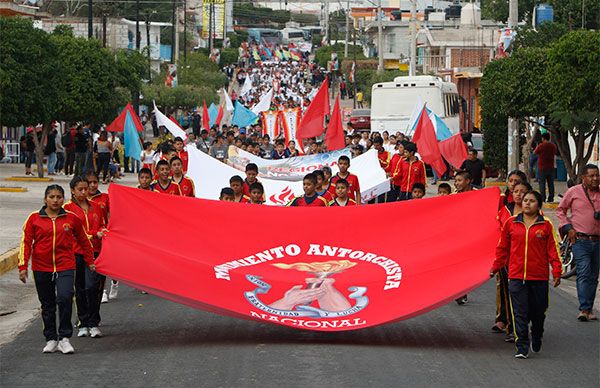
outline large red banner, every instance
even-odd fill
[[[350,207],[312,208],[283,208],[171,196],[112,184],[109,190],[111,206],[111,217],[97,266],[99,272],[166,299],[216,313],[310,330],[335,331],[359,329],[413,317],[445,304],[479,286],[487,280],[499,237],[499,227],[496,218],[499,190],[495,188],[455,195],[396,203]]]

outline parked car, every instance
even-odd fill
[[[370,131],[371,127],[370,113],[370,109],[353,109],[350,118],[349,124],[354,130],[359,131]]]

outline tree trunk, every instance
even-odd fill
[[[47,138],[51,124],[49,123],[44,123],[40,138],[38,140],[38,134],[35,127],[33,129],[33,141],[35,145],[36,164],[38,172],[38,177],[43,179],[44,175],[44,149]]]

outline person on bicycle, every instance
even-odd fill
[[[582,184],[569,188],[563,197],[556,211],[559,222],[561,234],[566,235],[572,244],[572,252],[577,276],[576,281],[580,312],[576,318],[583,322],[597,319],[592,310],[598,285],[600,262],[600,181],[599,167],[595,165],[589,164],[584,167],[582,178]]]
[[[529,333],[529,324],[531,321],[531,348],[534,353],[538,353],[541,349],[545,317],[548,306],[548,293],[549,267],[551,265],[555,288],[561,282],[562,265],[554,228],[551,222],[541,214],[540,210],[543,204],[541,193],[534,191],[530,191],[524,196],[522,208],[523,212],[508,219],[502,227],[501,237],[496,250],[496,258],[490,271],[492,277],[508,264],[509,290],[514,319],[515,339],[517,350],[514,358],[527,358],[530,346]]]

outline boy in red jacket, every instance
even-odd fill
[[[303,179],[303,188],[305,193],[303,196],[297,197],[290,202],[287,206],[298,207],[306,206],[311,207],[319,207],[328,206],[327,202],[323,197],[318,195],[316,191],[317,183],[317,179],[315,175],[309,172]]]
[[[350,166],[350,158],[344,155],[339,157],[338,162],[339,172],[329,180],[331,181],[329,192],[334,198],[336,195],[336,184],[338,180],[343,179],[348,182],[348,194],[349,198],[354,199],[359,206],[361,203],[361,194],[359,182],[358,177],[355,175],[350,173],[348,170]]]
[[[174,146],[176,154],[180,159],[182,163],[182,170],[184,175],[187,173],[188,169],[189,156],[188,152],[184,148],[184,144],[183,140],[179,137],[174,138]]]
[[[179,187],[183,196],[195,197],[195,189],[193,181],[191,179],[184,175],[183,168],[183,163],[181,158],[175,155],[170,161],[171,172],[172,174],[171,180],[179,185]]]
[[[418,182],[426,186],[426,173],[425,164],[416,157],[417,148],[414,143],[407,143],[404,148],[404,160],[400,161],[400,168],[393,180],[400,181],[400,194],[399,201],[412,199],[412,193],[411,193],[413,185]]]
[[[170,179],[170,172],[171,172],[169,164],[166,160],[161,160],[157,163],[156,170],[158,175],[158,179],[151,184],[151,189],[156,192],[168,194],[181,196],[182,194],[181,190],[178,184],[174,182]]]

